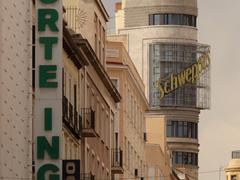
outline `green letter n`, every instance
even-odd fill
[[[37,137],[37,159],[44,159],[45,155],[45,151],[47,152],[51,159],[59,159],[59,147],[60,149],[59,145],[60,141],[59,143],[59,137],[57,136],[53,136],[52,139],[52,147],[49,143],[46,137],[44,136],[41,136]]]

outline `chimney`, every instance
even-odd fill
[[[122,10],[122,2],[118,2],[116,3],[115,4],[115,12],[120,11],[118,10]]]

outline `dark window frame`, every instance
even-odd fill
[[[167,137],[181,138],[185,138],[198,139],[198,124],[197,122],[179,121],[172,120],[168,120],[166,124],[166,129],[167,129],[166,133]]]
[[[198,154],[196,153],[190,152],[174,151],[172,153],[172,161],[173,165],[185,165],[198,166]]]
[[[196,24],[197,18],[197,16],[193,15],[186,14],[170,13],[155,13],[153,14],[149,14],[149,25],[181,25],[188,26],[197,27],[197,22]]]

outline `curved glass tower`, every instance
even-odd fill
[[[167,148],[171,155],[172,166],[174,170],[187,174],[191,178],[198,179],[198,154],[199,150],[198,133],[198,125],[200,110],[209,108],[209,80],[210,60],[209,56],[210,48],[209,46],[198,43],[197,36],[197,17],[198,13],[197,4],[197,0],[124,0],[116,5],[116,30],[118,35],[125,35],[124,40],[129,53],[138,71],[144,82],[146,88],[145,93],[149,101],[150,107],[149,114],[155,117],[159,117],[159,121],[164,121],[165,127],[164,129],[167,143]]]

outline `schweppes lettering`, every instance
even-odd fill
[[[200,76],[202,72],[208,68],[210,64],[210,58],[209,53],[205,53],[200,57],[196,63],[187,68],[183,71],[177,74],[171,74],[169,79],[162,81],[158,80],[160,81],[155,82],[155,86],[159,89],[160,93],[160,99],[161,99],[166,95],[172,92],[188,83],[192,83],[192,84],[196,83]]]

